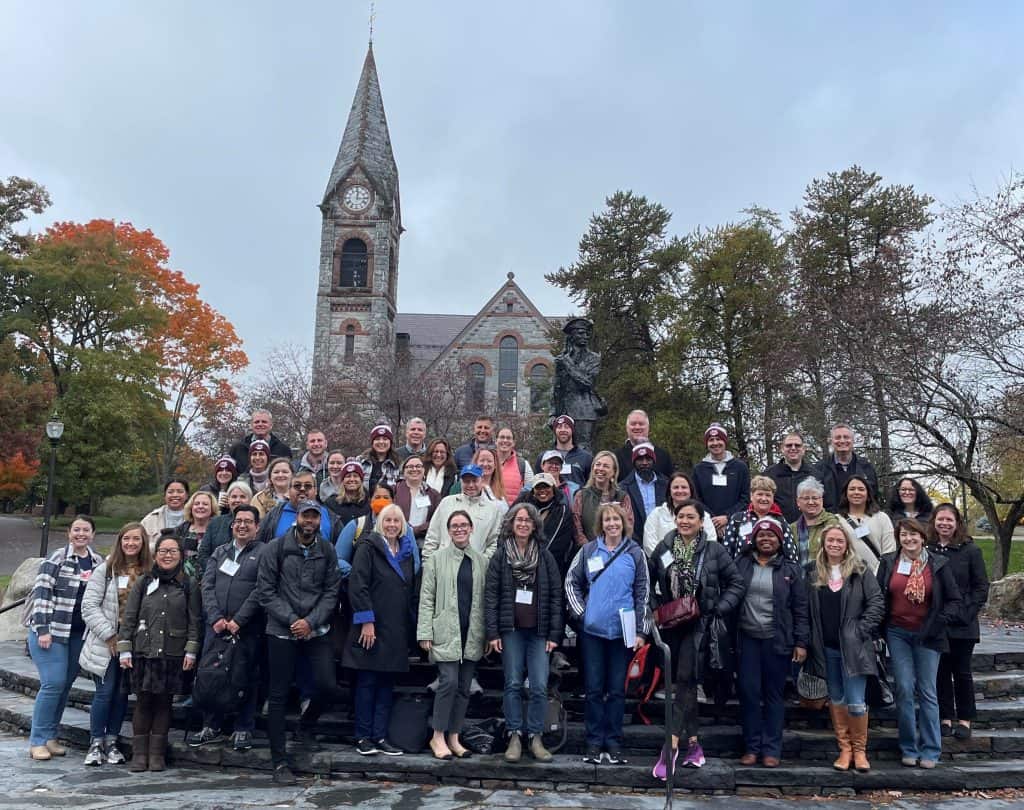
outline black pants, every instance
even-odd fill
[[[302,727],[307,728],[315,724],[324,708],[336,699],[336,688],[332,643],[329,635],[302,641],[280,639],[267,635],[269,679],[269,701],[267,725],[272,761],[276,765],[286,761],[286,733],[285,714],[290,687],[293,679],[297,659],[301,656],[307,657],[312,669],[315,689],[310,704],[300,721]]]
[[[937,693],[940,719],[945,721],[954,719],[973,721],[976,715],[973,675],[971,670],[973,650],[976,644],[975,640],[949,638],[950,651],[941,655],[937,673]]]
[[[676,675],[672,719],[672,733],[680,738],[681,747],[685,747],[689,739],[697,736],[699,726],[697,696],[698,683],[695,677],[696,661],[695,643],[693,635],[699,623],[693,622],[679,631],[678,640],[672,639],[671,644]]]

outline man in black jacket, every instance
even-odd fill
[[[794,523],[801,515],[796,503],[796,489],[803,480],[814,475],[812,467],[804,462],[806,448],[801,434],[795,431],[786,434],[780,445],[781,458],[777,463],[765,469],[764,474],[776,483],[775,503],[780,507],[788,523]]]
[[[642,544],[644,526],[647,515],[666,500],[669,479],[655,470],[656,454],[654,446],[647,441],[636,445],[632,452],[632,471],[622,482],[622,487],[631,499],[634,522],[633,537]]]
[[[271,458],[283,457],[292,458],[292,449],[271,432],[272,424],[272,417],[269,411],[261,409],[253,412],[251,419],[251,433],[244,436],[230,448],[229,454],[235,461],[237,472],[239,476],[249,471],[249,447],[253,440],[262,439],[269,444]]]
[[[654,467],[657,473],[666,477],[670,477],[673,471],[672,459],[668,450],[653,444],[650,439],[650,419],[645,411],[637,409],[630,412],[627,418],[626,427],[627,438],[625,443],[615,451],[618,463],[619,471],[618,481],[622,481],[632,473],[632,453],[635,446],[643,442],[651,443],[655,450],[656,456]]]
[[[256,541],[259,512],[254,506],[243,504],[235,509],[231,524],[232,542],[217,547],[210,556],[202,581],[203,610],[208,624],[203,651],[204,657],[218,635],[230,634],[241,644],[249,685],[235,720],[233,739],[233,750],[244,751],[251,749],[258,698],[259,673],[262,669],[263,617],[256,591],[260,555],[266,546]],[[224,716],[205,712],[203,730],[189,743],[193,748],[223,741],[222,728]]]
[[[276,784],[295,785],[295,779],[287,764],[285,749],[285,710],[298,656],[307,656],[311,667],[315,686],[310,704],[301,717],[299,730],[295,734],[296,742],[310,748],[315,746],[312,729],[323,708],[334,700],[336,695],[334,658],[330,634],[331,622],[336,614],[341,577],[334,547],[319,534],[320,508],[316,501],[307,500],[300,503],[295,525],[283,535],[267,544],[261,553],[257,589],[259,602],[267,616],[267,640],[269,667],[269,706],[267,727]]]
[[[548,451],[537,456],[534,467],[535,471],[543,468],[543,459],[550,450],[558,451],[563,462],[558,472],[562,481],[573,481],[578,486],[585,485],[589,476],[593,457],[589,451],[578,446],[575,442],[574,419],[565,413],[554,418],[551,423],[551,427],[555,440],[553,447]]]
[[[823,484],[825,488],[824,502],[826,511],[836,512],[843,491],[847,482],[852,475],[858,474],[864,476],[876,501],[878,501],[878,478],[875,469],[871,463],[853,452],[854,436],[851,426],[844,423],[837,423],[830,431],[830,442],[833,452],[819,463],[815,470],[815,475]]]

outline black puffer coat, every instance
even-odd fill
[[[515,584],[503,545],[500,541],[489,563],[485,591],[484,615],[486,638],[490,642],[515,629]],[[561,643],[564,632],[563,593],[564,586],[558,566],[552,554],[546,549],[541,549],[536,573],[535,592],[537,596],[537,635],[557,644]]]

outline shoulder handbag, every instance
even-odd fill
[[[694,621],[701,616],[698,599],[696,593],[673,600],[657,608],[655,612],[655,621],[660,629],[671,629]],[[705,552],[701,552],[695,571],[695,582],[699,582],[699,578]]]

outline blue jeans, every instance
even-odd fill
[[[850,675],[846,674],[841,651],[834,648],[825,647],[826,678],[829,701],[836,706],[846,705],[848,712],[851,716],[861,716],[867,713],[867,707],[865,698],[866,684],[866,675]]]
[[[784,717],[785,712],[784,691],[786,679],[791,669],[792,656],[775,653],[775,638],[762,639],[751,637],[741,631],[739,637],[738,691],[741,709],[741,716],[746,752],[774,758],[781,758]]]
[[[32,727],[30,735],[30,745],[39,746],[57,738],[59,725],[66,705],[71,687],[79,671],[79,657],[83,644],[83,634],[72,632],[68,639],[53,638],[50,648],[44,650],[39,646],[37,633],[30,631],[28,637],[30,654],[39,672],[40,686],[34,705]]]
[[[355,710],[355,736],[357,740],[368,739],[377,742],[387,739],[393,701],[395,673],[357,670],[354,694]]]
[[[127,712],[128,700],[128,692],[121,689],[122,671],[117,658],[112,658],[103,677],[92,676],[96,687],[95,694],[90,710],[90,731],[92,739],[98,739],[108,736],[117,736],[120,732]]]
[[[525,675],[529,677],[529,698],[525,730],[528,735],[541,734],[543,730],[547,703],[547,687],[549,663],[545,639],[537,635],[533,629],[522,629],[501,635],[503,651],[502,660],[504,675],[504,691],[503,706],[508,732],[524,732],[522,691]]]
[[[607,639],[584,632],[581,636],[581,665],[583,669],[586,696],[585,705],[585,726],[587,746],[615,752],[622,748],[622,730],[625,702],[625,678],[631,651],[626,648],[621,638]]]
[[[941,654],[921,644],[919,634],[890,625],[887,632],[887,639],[896,682],[899,742],[903,757],[937,761],[941,753],[940,721],[937,698],[937,672]],[[916,693],[920,717],[915,713],[914,701]]]

